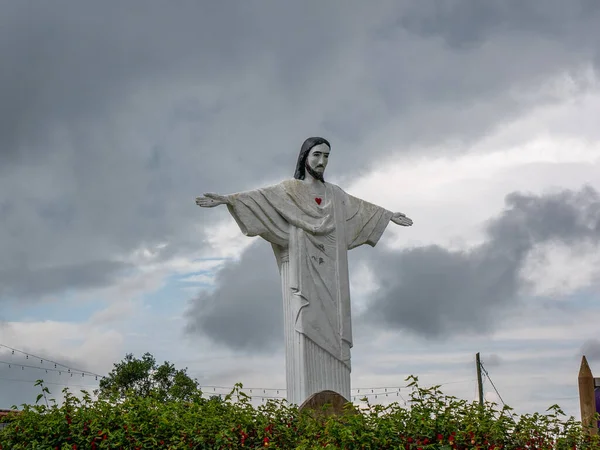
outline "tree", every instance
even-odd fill
[[[197,380],[189,377],[187,373],[187,368],[178,370],[172,364],[167,361],[158,366],[154,357],[150,353],[146,353],[139,359],[128,353],[121,362],[114,364],[114,369],[105,377],[100,380],[98,394],[102,398],[107,398],[115,395],[119,398],[123,399],[130,395],[146,397],[154,396],[163,401],[172,400],[190,401],[201,393],[200,392]]]

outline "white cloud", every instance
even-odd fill
[[[105,373],[112,367],[112,363],[120,359],[124,340],[123,335],[115,330],[92,325],[86,322],[82,323],[75,323],[55,321],[39,321],[37,322],[9,322],[0,331],[0,342],[15,348],[43,355],[51,355],[56,360],[61,359],[81,362],[85,367],[79,368],[101,374]]]
[[[547,243],[536,248],[529,256],[523,272],[523,277],[532,283],[532,295],[560,298],[596,284],[600,273],[600,248],[594,244],[582,243],[574,247],[561,243]]]
[[[466,153],[424,158],[412,155],[399,157],[382,161],[376,170],[350,182],[345,188],[351,193],[388,208],[404,212],[416,222],[409,230],[390,227],[383,241],[395,248],[432,244],[436,244],[455,249],[464,249],[482,242],[481,225],[503,208],[505,194],[515,191],[541,193],[561,188],[578,189],[585,183],[600,189],[600,146],[597,126],[593,126],[589,118],[600,116],[600,89],[592,93],[586,92],[574,98],[565,98],[558,104],[541,107],[503,127],[476,143]]]

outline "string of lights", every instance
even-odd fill
[[[274,388],[252,387],[242,387],[239,391],[251,391],[249,392],[258,391],[263,391],[263,393],[267,393],[267,391],[271,392],[274,391],[278,393],[287,391],[283,388]],[[214,393],[216,389],[232,391],[235,388],[232,386],[223,386],[209,385],[200,386],[201,389],[212,389]]]
[[[401,386],[385,386],[352,388],[350,392],[355,392],[358,394],[362,392],[365,393],[369,392],[373,394],[375,390],[384,390],[383,394],[389,390],[398,390],[411,388],[407,385],[403,385]],[[272,392],[286,392],[286,388],[275,388],[253,387],[243,387],[239,390],[252,392],[255,391],[263,391],[263,393]],[[229,390],[230,392],[234,386],[205,385],[202,385],[201,389],[212,389],[213,393],[217,389]],[[473,382],[476,379],[469,379],[467,380],[458,380],[439,384],[439,386],[461,383]]]
[[[47,373],[53,373],[70,377],[77,376],[92,378],[96,381],[105,377],[93,372],[74,368],[59,362],[30,353],[4,344],[0,344],[0,350],[7,349],[11,355],[19,354],[24,356],[28,363],[21,361],[10,361],[0,360],[0,363],[11,368],[24,370],[26,369],[43,370]],[[407,401],[401,394],[402,389],[410,389],[408,385],[396,386],[359,387],[351,389],[351,397],[356,400],[363,398],[400,397],[406,406]],[[238,390],[255,399],[284,399],[287,390],[283,388],[253,387],[243,387]],[[205,385],[199,387],[203,394],[209,396],[219,396],[228,395],[234,390],[235,386]],[[44,382],[48,384],[78,387],[94,387],[97,385],[87,385],[81,384],[77,385],[54,382]],[[474,380],[459,380],[438,384],[438,386],[460,383],[470,382]],[[27,380],[7,379],[3,381],[34,382]],[[35,360],[40,360],[38,365],[30,364]]]
[[[95,377],[96,381],[101,376],[88,372],[72,370],[68,367],[67,370],[56,368],[49,368],[36,366],[25,364],[6,361],[0,360],[0,364],[8,365],[8,368],[18,368],[20,367],[23,371],[25,368],[32,369],[43,370],[47,373],[52,372],[62,375],[62,373],[70,374],[71,378],[74,375],[81,375],[81,377],[85,377],[86,374],[89,377]]]
[[[406,386],[395,386],[373,387],[366,387],[354,388],[350,390],[360,393],[361,389],[364,393],[366,391],[381,390],[387,390],[404,389],[409,387],[405,385]],[[264,394],[267,391],[286,392],[286,388],[275,388],[253,387],[242,387],[241,390],[255,391],[263,391]],[[232,390],[234,386],[203,385],[202,388],[215,389],[225,389]]]
[[[359,395],[352,396],[356,399],[374,397],[374,398],[383,397],[395,396],[399,397],[401,392],[399,388],[398,390],[392,391],[381,392],[373,393],[367,393]]]
[[[247,396],[252,400],[261,399],[263,400],[268,399],[279,400],[283,400],[286,398],[282,396],[259,395],[254,395],[252,396]],[[208,392],[202,391],[202,396],[206,398],[218,397],[222,399],[229,394]],[[235,394],[230,397],[239,400],[240,396]]]
[[[90,371],[83,370],[74,368],[50,359],[38,356],[31,353],[2,344],[0,344],[0,347],[10,350],[12,356],[16,353],[24,355],[27,360],[31,359],[40,360],[40,364],[48,363],[52,368],[29,365],[20,363],[1,361],[0,362],[4,364],[13,365],[35,369],[45,370],[46,372],[50,371],[62,373],[63,372],[85,376],[86,375],[96,377],[96,379],[103,378],[103,376]]]

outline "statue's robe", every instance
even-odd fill
[[[272,244],[282,280],[285,332],[287,401],[299,405],[312,394],[324,390],[332,390],[350,400],[350,349],[352,345],[351,315],[347,251],[363,244],[375,246],[389,223],[393,213],[380,207],[349,195],[336,185],[325,183],[326,191],[324,198],[316,199],[303,181],[292,179],[276,185],[245,192],[229,195],[229,210],[244,234],[250,236],[260,236]]]

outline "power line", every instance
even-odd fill
[[[467,380],[463,380],[448,382],[439,384],[440,386],[452,384],[464,383],[476,381],[476,379],[472,378]]]
[[[498,390],[494,384],[489,374],[483,365],[483,363],[480,363],[481,368],[485,375],[485,376],[490,382],[494,390],[498,396],[498,397],[504,406],[507,407],[506,403],[505,403],[500,394]],[[511,416],[514,416],[512,412],[509,409],[508,411]]]
[[[481,362],[481,368],[483,371],[485,375],[485,376],[490,382],[494,390],[498,396],[503,405],[506,406],[506,405],[497,389],[487,371]]]

